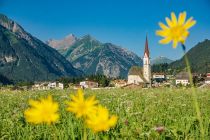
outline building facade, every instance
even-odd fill
[[[188,72],[181,72],[176,75],[176,80],[175,78],[176,85],[180,85],[178,84],[186,86],[190,84],[190,79],[189,81],[190,78]]]
[[[210,73],[207,73],[205,79],[205,84],[210,84]]]
[[[143,84],[147,82],[143,75],[143,69],[142,68],[137,66],[133,66],[129,71],[128,76],[128,84],[133,84],[138,85]]]
[[[80,86],[83,88],[98,88],[99,84],[97,82],[91,81],[82,81],[81,83],[80,81]]]
[[[143,59],[143,68],[135,66],[131,67],[130,71],[129,69],[128,78],[128,84],[137,84],[135,85],[144,84],[151,84],[151,69],[150,58],[150,54],[148,44],[148,40],[146,36],[146,38],[145,49]]]

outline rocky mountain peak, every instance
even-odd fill
[[[64,51],[64,50],[57,49],[62,55],[66,57],[66,59],[70,61],[73,65],[76,68],[83,71],[84,73],[88,75],[95,74],[101,74],[105,75],[109,77],[122,77],[126,78],[129,70],[131,66],[142,66],[142,60],[137,55],[130,51],[121,47],[115,45],[111,43],[102,43],[90,35],[88,34],[78,39],[72,46],[68,47],[68,49]]]
[[[64,39],[70,39],[75,38],[77,37],[73,34],[71,34],[67,35]]]
[[[60,40],[50,39],[45,43],[52,47],[58,50],[65,50],[76,42],[77,38],[75,35],[71,34],[68,35],[63,39]]]
[[[157,64],[161,64],[165,63],[169,64],[173,62],[174,61],[164,56],[159,56],[157,57],[153,59],[152,59],[151,63],[152,65]]]
[[[28,33],[19,25],[5,16],[0,13],[0,65],[1,65],[0,69],[0,73],[4,76],[16,82],[23,81],[37,81],[54,80],[60,77],[75,76],[83,74],[81,71],[74,68],[71,63],[67,61],[64,57],[55,50],[51,48],[38,39],[34,37]]]
[[[29,45],[36,46],[32,43],[31,39],[32,41],[32,36],[30,34],[26,33],[22,27],[12,20],[10,19],[6,16],[2,14],[0,14],[0,25],[12,32],[17,36],[17,37],[22,38],[26,40],[31,44]]]

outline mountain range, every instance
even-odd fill
[[[37,81],[54,80],[60,77],[74,77],[83,75],[102,74],[111,77],[119,77],[126,78],[129,70],[133,66],[142,66],[142,60],[139,56],[132,52],[119,46],[109,43],[103,43],[88,35],[78,38],[72,34],[68,35],[64,39],[58,40],[51,39],[44,43],[24,30],[19,24],[0,13],[0,83],[6,82],[7,83],[15,82],[26,81]],[[210,40],[206,40],[199,43],[188,51],[186,55],[188,56],[191,66],[193,72],[203,73],[210,72]],[[170,68],[178,70],[185,70],[184,56],[179,60],[173,62],[169,59],[161,56],[156,58],[151,61],[151,64],[155,64],[168,63]]]
[[[173,62],[174,61],[168,58],[163,56],[158,56],[160,57],[156,57],[156,58],[151,60],[151,64],[154,65],[162,64],[166,63],[169,64]]]
[[[72,76],[77,76],[83,74],[80,70],[75,69],[70,62],[66,60],[63,56],[54,49],[50,47],[41,41],[25,31],[21,26],[6,16],[0,13],[0,74],[6,77],[11,80],[16,81],[34,81],[53,80],[59,77]]]
[[[97,40],[91,36],[90,35],[86,35],[80,38],[75,37],[75,36],[71,34],[61,40],[55,40],[51,39],[46,42],[49,45],[56,49],[68,60],[72,63],[74,67],[78,69],[83,71],[84,73],[88,75],[95,74],[101,74],[105,75],[109,77],[121,77],[126,78],[129,70],[132,66],[142,66],[142,59],[134,53],[128,50],[115,45],[111,43],[103,43]]]

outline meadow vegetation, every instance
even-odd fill
[[[161,88],[157,89],[117,89],[85,90],[84,92],[86,97],[96,95],[96,97],[102,105],[109,109],[110,113],[118,116],[118,121],[115,127],[106,132],[93,133],[92,131],[88,129],[87,134],[88,139],[157,139],[201,139],[199,124],[197,119],[192,97],[192,90],[188,88],[173,89],[171,88]],[[71,139],[73,140],[82,138],[84,128],[82,119],[77,119],[75,115],[66,111],[67,106],[66,102],[70,99],[69,94],[75,94],[74,90],[66,89],[68,90],[35,91],[0,91],[0,139],[13,139],[17,140],[28,139],[62,139],[60,140]],[[24,112],[28,107],[28,99],[38,99],[41,97],[47,97],[48,95],[52,95],[53,99],[59,103],[60,120],[56,123],[51,125],[44,124],[38,125],[34,125],[27,122],[24,117]],[[205,139],[210,139],[210,125],[209,121],[210,111],[210,91],[207,89],[196,89],[197,96],[203,121],[203,125],[205,133]]]

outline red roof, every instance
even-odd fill
[[[146,53],[149,58],[150,51],[149,53],[148,40],[146,35],[146,40],[145,47],[144,56]]]

